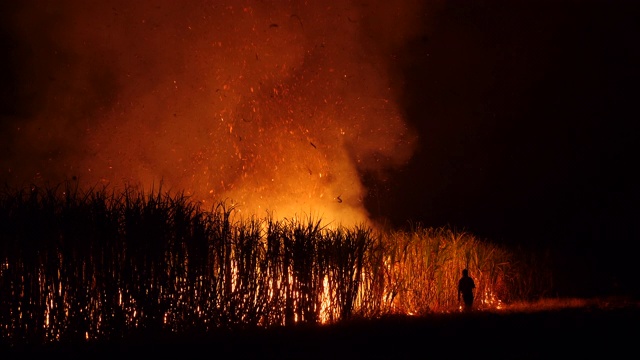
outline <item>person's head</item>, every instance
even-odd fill
[[[466,277],[467,275],[468,277],[468,271],[467,269],[463,269],[462,271],[462,275]]]

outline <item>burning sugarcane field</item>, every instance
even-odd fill
[[[353,1],[254,0],[134,1],[27,0],[0,4],[0,40],[6,53],[0,86],[0,351],[6,355],[151,356],[203,354],[249,358],[407,358],[416,356],[530,358],[621,355],[634,348],[640,291],[635,274],[635,245],[640,239],[636,159],[635,98],[640,31],[631,1],[453,1],[449,0]]]

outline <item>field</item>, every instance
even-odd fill
[[[95,342],[11,348],[5,353],[11,356],[39,355],[88,356],[132,356],[136,357],[175,356],[228,356],[236,358],[294,358],[317,359],[448,358],[535,359],[586,356],[590,358],[619,358],[634,349],[638,333],[637,324],[640,319],[638,303],[618,299],[593,301],[575,300],[524,305],[501,311],[478,311],[470,313],[433,314],[419,317],[395,316],[376,319],[353,320],[333,325],[303,325],[266,330],[262,329],[186,334],[142,333],[114,342]]]
[[[548,260],[533,253],[514,251],[451,229],[414,228],[408,231],[377,232],[366,228],[330,228],[318,221],[232,220],[231,211],[221,206],[208,213],[182,197],[158,193],[144,194],[129,190],[125,193],[62,191],[35,189],[6,193],[1,199],[0,223],[2,231],[0,281],[0,344],[7,355],[121,356],[214,355],[247,358],[411,358],[416,357],[461,358],[475,356],[495,358],[544,358],[565,355],[621,354],[631,348],[639,315],[637,299],[627,297],[582,299],[547,295],[555,290]],[[477,282],[475,310],[470,313],[459,313],[455,285],[462,268],[468,268]]]

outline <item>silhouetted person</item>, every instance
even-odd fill
[[[462,272],[462,276],[458,283],[458,302],[462,296],[465,306],[465,310],[468,311],[472,309],[474,298],[474,294],[475,284],[473,279],[468,274],[468,270],[463,268]]]

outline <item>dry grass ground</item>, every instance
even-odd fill
[[[366,229],[324,229],[318,221],[233,223],[225,206],[209,213],[200,210],[181,196],[127,192],[121,195],[102,192],[83,194],[66,191],[61,199],[55,192],[30,190],[0,197],[1,257],[0,284],[0,327],[12,345],[0,346],[0,360],[13,357],[62,355],[67,358],[159,357],[274,358],[334,359],[463,358],[471,357],[520,359],[586,355],[590,358],[623,354],[634,346],[640,312],[637,302],[620,299],[570,299],[515,303],[516,299],[535,299],[552,291],[546,258],[515,256],[501,248],[447,229],[418,228],[389,234],[390,238],[374,237]],[[511,303],[507,308],[466,313],[440,311],[457,306],[454,288],[462,268],[469,268],[478,285],[477,294],[490,294],[477,301],[490,310],[504,301]],[[316,325],[319,318],[318,299],[323,300],[324,278],[336,294],[332,299],[334,325]],[[305,325],[273,328],[270,324],[293,324],[296,313]],[[375,314],[393,314],[401,312],[422,315],[375,318]],[[42,339],[65,339],[44,345]],[[207,330],[195,330],[214,322]],[[218,326],[235,329],[223,331]]]
[[[125,356],[146,358],[179,356],[184,358],[199,357],[232,358],[323,359],[460,359],[467,358],[522,359],[572,358],[586,356],[590,358],[618,358],[635,348],[639,333],[637,326],[640,320],[639,302],[621,299],[591,300],[572,299],[568,300],[547,300],[534,304],[519,304],[503,310],[466,313],[434,314],[421,317],[398,316],[379,319],[353,320],[327,326],[303,326],[265,330],[259,329],[211,333],[172,335],[159,332],[134,335],[121,341],[105,343],[53,345],[30,348],[11,349],[4,355],[13,355],[17,358],[27,355],[57,355],[80,358]]]

